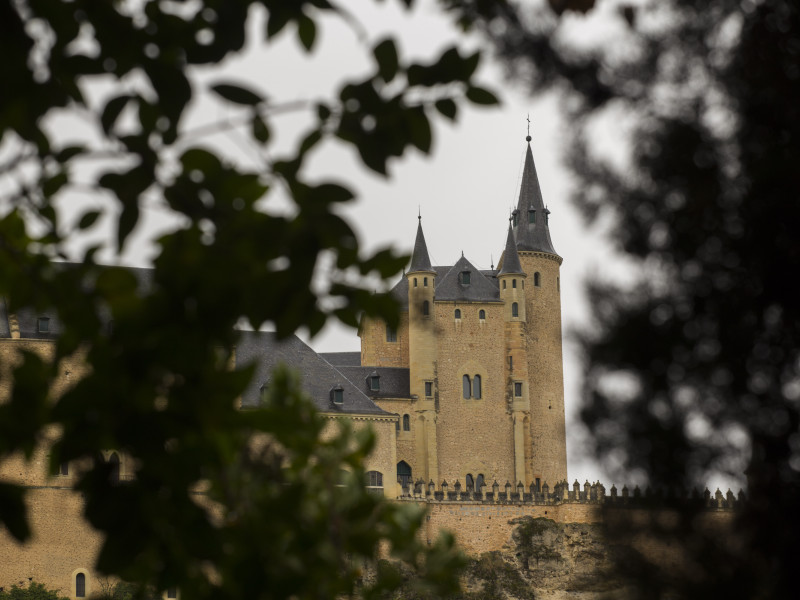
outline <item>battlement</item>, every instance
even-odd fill
[[[451,487],[445,480],[437,487],[433,480],[426,484],[421,479],[412,484],[403,484],[401,498],[434,503],[462,503],[553,506],[567,503],[643,507],[663,507],[673,505],[685,506],[692,505],[709,509],[729,510],[741,507],[745,500],[745,494],[741,489],[735,496],[729,488],[724,495],[719,488],[712,494],[707,487],[701,494],[696,488],[688,492],[676,489],[654,490],[648,486],[644,492],[636,485],[632,491],[625,485],[620,492],[613,484],[608,493],[601,482],[590,484],[587,480],[582,487],[576,479],[571,488],[565,480],[555,484],[552,490],[546,482],[539,487],[532,483],[526,487],[520,481],[515,487],[508,481],[501,487],[496,480],[491,486],[481,485],[478,490],[471,486],[465,487],[457,480]]]

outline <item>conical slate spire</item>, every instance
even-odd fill
[[[549,232],[548,221],[549,210],[545,208],[530,144],[528,142],[518,205],[516,211],[517,223],[515,229],[516,249],[549,253],[557,255],[552,243]],[[530,137],[526,139],[530,142]]]
[[[421,224],[421,217],[419,217],[418,227],[416,237],[415,243],[412,255],[411,264],[408,272],[417,272],[424,271],[429,272],[433,271],[430,260]]]
[[[523,273],[514,239],[513,231],[510,222],[509,224],[508,235],[502,261],[502,267],[498,274],[499,275],[512,274],[523,274]]]

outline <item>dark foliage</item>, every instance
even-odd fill
[[[373,294],[369,278],[396,275],[408,259],[388,248],[365,255],[350,225],[336,213],[354,194],[342,182],[311,182],[304,160],[322,144],[333,140],[355,148],[366,168],[385,175],[388,161],[414,147],[427,154],[432,144],[432,118],[455,119],[464,103],[495,104],[494,95],[473,81],[480,55],[450,48],[426,61],[410,62],[389,38],[364,51],[374,60],[372,72],[331,92],[325,99],[278,106],[258,82],[214,81],[206,90],[196,86],[191,69],[216,66],[242,50],[251,16],[260,9],[266,18],[264,42],[293,31],[307,53],[314,49],[318,21],[325,15],[350,19],[326,0],[195,1],[0,0],[0,148],[0,293],[12,313],[24,308],[55,311],[62,326],[50,361],[30,350],[4,376],[14,383],[10,397],[0,407],[0,459],[17,452],[30,457],[44,430],[63,432],[50,451],[51,468],[68,461],[87,465],[100,449],[114,448],[127,458],[132,476],[118,486],[102,461],[76,475],[75,488],[86,496],[85,517],[105,535],[96,570],[160,590],[177,585],[190,598],[332,598],[355,592],[363,561],[372,561],[381,542],[389,541],[394,557],[416,567],[432,594],[454,589],[457,558],[447,537],[430,550],[415,539],[420,512],[377,499],[363,490],[363,458],[372,446],[371,436],[346,430],[324,442],[320,438],[323,425],[290,376],[277,374],[264,410],[243,412],[234,407],[251,373],[231,371],[238,322],[273,326],[281,337],[302,327],[314,334],[331,316],[353,326],[362,314],[397,322],[397,306],[388,295]],[[152,286],[142,290],[130,270],[97,267],[92,246],[71,269],[55,265],[71,241],[104,221],[112,223],[117,254],[125,251],[147,199],[161,203],[182,225],[159,239]],[[287,156],[269,157],[272,122],[287,109],[307,110],[315,117],[312,127]],[[261,167],[252,171],[232,163],[201,134],[235,125],[248,136]],[[0,520],[19,541],[29,537],[23,487],[0,481]],[[187,108],[203,96],[238,109],[234,121],[187,133],[185,126]],[[50,389],[65,361],[76,357],[92,367],[77,383],[58,393]],[[52,123],[61,110],[84,119],[87,134],[80,142],[66,142]],[[55,205],[74,200],[90,193],[95,206],[68,223]],[[264,201],[279,187],[289,192],[292,210],[271,212]],[[391,589],[391,579],[359,588],[367,598]],[[331,277],[312,281],[322,263],[334,265]],[[354,475],[344,484],[331,478],[343,466]]]
[[[536,92],[555,87],[564,92],[571,139],[568,155],[577,183],[577,201],[589,221],[611,217],[611,237],[626,256],[639,265],[635,282],[621,287],[599,277],[588,285],[595,319],[591,331],[579,333],[585,355],[586,372],[583,417],[592,432],[597,453],[617,475],[643,473],[651,486],[690,489],[714,471],[745,482],[749,501],[736,526],[738,545],[705,538],[693,526],[693,514],[682,515],[683,550],[701,566],[702,576],[666,581],[655,576],[642,587],[653,597],[670,588],[691,596],[786,598],[796,594],[800,520],[800,283],[800,101],[800,10],[795,2],[714,0],[702,2],[672,0],[625,7],[618,13],[615,40],[592,49],[557,36],[560,23],[548,10],[494,16],[486,30],[515,75],[525,76]],[[632,126],[630,159],[622,169],[605,158],[605,148],[616,140],[590,138],[585,129],[596,118],[622,118]]]

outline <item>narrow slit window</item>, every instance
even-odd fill
[[[406,415],[403,415],[403,431],[410,431],[410,417],[408,414],[404,414]]]
[[[517,281],[516,279],[512,279],[512,288],[516,289],[517,285]]]
[[[540,285],[540,274],[539,272],[535,272],[534,275],[534,285],[537,287],[541,286]]]
[[[433,395],[433,383],[429,381],[425,381],[425,396],[428,397],[432,397]]]
[[[414,278],[413,281],[413,287],[418,287],[418,282],[417,278]]]
[[[505,290],[507,286],[506,283],[507,283],[505,279],[504,279],[502,283],[503,290],[504,288]]]
[[[423,279],[423,286],[426,287],[428,286],[428,279],[429,278],[425,277]]]
[[[422,312],[423,316],[429,316],[430,312],[430,310],[429,301],[425,300],[427,301],[423,301],[422,308]]]
[[[471,384],[469,376],[465,374],[462,378],[462,394],[464,399],[469,399],[471,395]]]
[[[473,398],[477,399],[481,399],[482,393],[481,376],[476,374],[473,379],[472,390],[472,394]]]
[[[75,580],[75,587],[76,597],[82,598],[86,596],[86,575],[83,573],[77,573]]]
[[[514,302],[513,304],[512,302],[512,317],[518,317],[519,315],[519,310],[518,303]]]

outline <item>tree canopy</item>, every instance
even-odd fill
[[[303,326],[315,334],[330,317],[354,326],[362,314],[397,322],[397,308],[390,296],[372,293],[368,278],[394,276],[408,259],[388,247],[368,254],[336,208],[354,195],[341,181],[316,182],[303,168],[308,155],[332,139],[354,148],[366,169],[385,175],[388,162],[413,148],[428,153],[432,142],[432,119],[455,120],[464,104],[493,105],[497,97],[473,80],[481,56],[452,47],[423,61],[406,60],[391,37],[363,44],[373,66],[368,76],[340,84],[323,99],[300,103],[316,120],[288,154],[265,160],[264,170],[245,169],[184,128],[189,105],[205,95],[243,108],[241,126],[257,149],[270,149],[273,122],[287,107],[273,103],[264,82],[221,79],[202,89],[191,78],[192,69],[216,65],[242,50],[253,14],[264,14],[263,42],[291,34],[313,56],[318,23],[325,15],[351,22],[353,16],[325,0],[231,2],[226,0],[126,2],[7,0],[0,3],[0,75],[5,85],[0,107],[0,290],[12,312],[22,307],[56,310],[61,324],[52,361],[28,350],[9,376],[13,384],[9,400],[0,406],[0,458],[21,452],[30,457],[45,431],[60,432],[49,454],[53,471],[60,462],[90,460],[101,448],[121,449],[130,460],[135,476],[119,486],[100,462],[79,475],[74,488],[86,496],[85,518],[105,536],[96,567],[100,572],[163,589],[178,585],[188,597],[332,598],[359,589],[367,597],[398,585],[398,575],[383,567],[372,584],[363,583],[363,569],[373,563],[380,544],[425,575],[416,585],[439,592],[453,589],[458,558],[448,537],[428,549],[414,536],[423,515],[416,509],[375,498],[363,489],[363,462],[374,441],[370,433],[343,428],[337,437],[321,440],[323,425],[290,373],[275,374],[263,409],[237,412],[235,404],[252,373],[230,370],[237,323],[272,327],[283,337]],[[158,238],[151,287],[143,291],[129,270],[96,266],[97,245],[69,268],[58,268],[70,238],[108,218],[114,223],[116,255],[126,250],[148,196],[161,200],[180,225]],[[29,537],[23,487],[0,481],[0,520],[19,541]],[[50,389],[64,360],[79,353],[92,368],[57,398]],[[72,222],[65,222],[57,205],[77,189],[98,201]],[[78,115],[90,135],[79,143],[62,139],[55,121],[62,114]],[[291,211],[267,210],[263,200],[279,188],[289,193]],[[331,260],[334,272],[320,283],[316,278],[322,260]]]
[[[578,333],[585,361],[583,419],[590,428],[595,451],[617,478],[636,473],[657,490],[687,491],[716,471],[745,484],[748,502],[736,525],[741,547],[725,546],[720,539],[702,539],[686,513],[682,550],[698,565],[703,576],[685,581],[648,580],[648,595],[671,587],[689,594],[784,598],[796,594],[800,494],[800,287],[795,278],[800,269],[800,149],[800,12],[796,3],[772,0],[758,2],[673,0],[625,5],[606,13],[612,34],[596,45],[563,34],[563,22],[544,10],[502,12],[481,24],[517,78],[525,79],[536,92],[557,87],[563,94],[570,142],[566,155],[575,179],[575,199],[589,222],[611,223],[610,235],[620,252],[635,265],[634,281],[620,286],[601,274],[587,285],[593,312],[592,328]],[[609,159],[609,136],[591,135],[591,125],[604,119],[614,140],[629,138],[629,156],[622,162]],[[589,9],[594,2],[550,2],[563,8]]]

